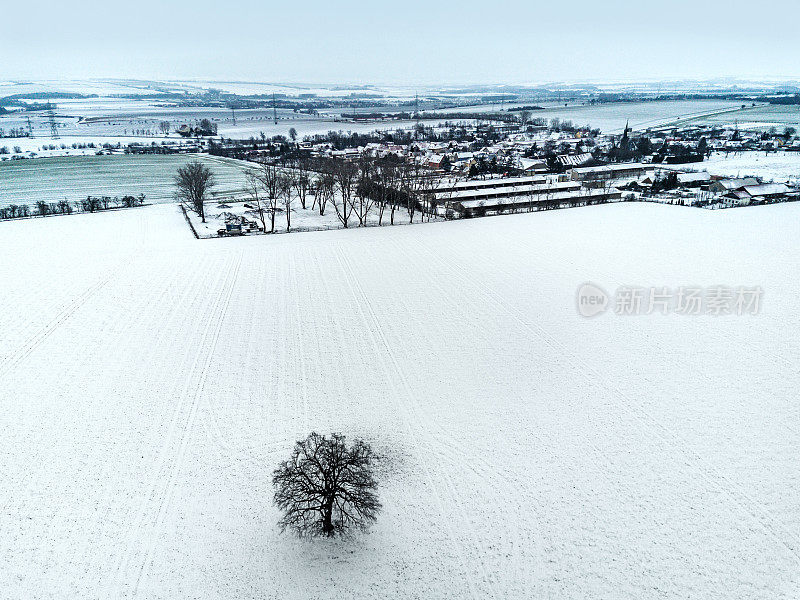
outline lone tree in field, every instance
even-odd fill
[[[312,432],[306,439],[296,442],[291,458],[280,465],[273,473],[274,501],[284,513],[279,523],[282,530],[291,529],[299,535],[317,536],[322,535],[330,537],[354,527],[366,528],[369,524],[375,521],[381,506],[375,493],[377,486],[372,473],[373,453],[368,443],[358,439],[348,446],[342,434],[332,434],[329,438]]]
[[[177,174],[175,178],[175,184],[177,189],[176,194],[180,201],[187,204],[200,216],[203,223],[205,223],[204,203],[211,189],[216,183],[213,173],[199,161],[193,161],[182,167],[178,168]]]

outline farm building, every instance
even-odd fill
[[[752,186],[757,185],[760,183],[756,178],[750,177],[744,178],[729,178],[712,181],[709,185],[709,191],[716,193],[725,193],[742,188],[746,186]]]
[[[742,190],[733,190],[725,194],[724,194],[719,197],[719,201],[725,208],[740,206],[748,206],[751,202],[751,196]]]
[[[561,155],[557,156],[557,160],[563,167],[579,167],[588,163],[594,159],[593,155],[587,152],[585,153],[570,155]]]
[[[517,205],[534,203],[553,198],[557,195],[565,193],[575,195],[581,193],[581,184],[574,182],[568,181],[564,182],[541,184],[531,184],[492,188],[449,190],[438,192],[436,196],[436,202],[438,206],[446,206],[456,211],[473,215],[469,211],[480,206],[495,206],[513,204]]]
[[[677,176],[678,184],[683,187],[700,187],[707,186],[711,181],[711,175],[706,171],[702,172],[679,173]]]
[[[518,166],[526,175],[530,175],[538,173],[544,173],[548,171],[548,166],[546,161],[542,159],[522,158],[518,158]]]
[[[654,166],[650,164],[634,163],[612,164],[611,165],[588,167],[577,167],[570,170],[570,179],[574,181],[603,181],[630,178],[636,178],[640,177],[647,172],[654,170]]]
[[[796,191],[784,184],[780,183],[769,183],[771,184],[749,185],[745,186],[741,189],[752,198],[762,198],[768,201],[779,199],[784,197],[791,193],[796,193]]]
[[[609,190],[569,189],[563,184],[555,184],[561,187],[550,187],[548,193],[531,193],[515,195],[488,196],[454,200],[446,203],[446,208],[465,217],[480,216],[510,212],[523,212],[582,206],[619,201],[622,193],[614,187]]]
[[[544,184],[548,181],[545,176],[529,176],[527,177],[514,177],[479,180],[462,181],[450,184],[444,183],[437,188],[438,192],[451,191],[477,190],[515,187],[523,185],[539,185]]]
[[[798,191],[784,184],[780,184],[770,183],[771,184],[748,185],[735,190],[730,191],[720,197],[720,200],[724,206],[742,206],[757,203],[773,202],[790,199],[798,197]]]

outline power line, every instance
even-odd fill
[[[51,132],[51,139],[60,139],[57,122],[56,123],[54,110],[55,106],[48,101],[47,108],[47,116],[49,121]]]

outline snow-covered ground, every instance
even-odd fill
[[[251,230],[248,235],[270,233],[272,228],[268,201],[261,200],[264,212],[263,223],[256,204],[249,200],[245,190],[230,194],[238,200],[225,200],[224,203],[210,202],[205,204],[205,223],[192,209],[187,209],[186,214],[199,238],[218,237],[218,232],[226,227],[226,222],[239,223],[241,218],[256,225],[256,229]],[[314,196],[310,194],[307,198],[306,208],[303,208],[297,198],[292,199],[288,224],[284,204],[280,203],[276,212],[274,233],[318,231],[344,228],[342,222],[338,216],[332,202],[327,203],[323,216],[314,204]],[[378,208],[372,207],[365,217],[366,226],[383,226],[412,224],[408,213],[402,206],[396,209],[393,223],[389,207],[384,212],[383,218],[379,219]],[[417,210],[413,216],[413,225],[442,219],[439,217],[429,217]],[[354,211],[347,219],[348,227],[353,228],[358,227],[358,217]],[[337,203],[341,206],[341,194],[335,193]]]
[[[800,204],[785,204],[726,211],[703,211],[651,204],[625,203],[572,210],[403,227],[195,241],[175,205],[155,205],[137,210],[0,223],[0,381],[0,499],[0,595],[9,598],[306,598],[796,599],[800,588],[800,414],[797,402],[800,316],[796,282]],[[349,541],[300,541],[278,534],[270,478],[273,467],[311,430],[366,437],[385,456],[379,475],[383,513],[372,530]],[[587,280],[603,286],[760,285],[765,289],[762,313],[748,316],[577,316],[575,290]]]
[[[0,207],[12,204],[34,204],[38,201],[55,202],[62,200],[74,201],[85,199],[88,195],[118,197],[145,194],[147,203],[173,202],[175,190],[174,179],[178,168],[192,161],[200,161],[213,171],[216,183],[211,196],[226,198],[243,194],[246,183],[245,169],[250,165],[238,160],[199,154],[172,154],[168,155],[120,155],[49,158],[45,160],[6,161],[0,164]]]
[[[728,154],[722,153],[716,153],[701,163],[686,165],[680,165],[681,170],[686,170],[686,166],[692,170],[705,170],[712,174],[733,177],[758,176],[767,181],[797,181],[800,177],[800,152],[755,152],[749,151]]]

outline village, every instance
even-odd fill
[[[577,207],[615,202],[653,202],[711,209],[721,209],[799,200],[798,176],[777,179],[746,173],[734,177],[703,166],[707,157],[737,156],[787,154],[800,151],[800,143],[793,130],[757,132],[722,127],[694,126],[633,132],[626,126],[622,134],[603,134],[588,127],[576,128],[571,122],[531,120],[526,114],[517,125],[451,123],[439,128],[419,127],[412,131],[353,136],[333,134],[297,142],[279,136],[270,140],[208,140],[208,153],[250,163],[256,170],[270,164],[291,179],[307,178],[310,211],[302,212],[291,197],[292,183],[287,184],[287,198],[266,209],[295,219],[294,231],[385,224],[384,212],[400,210],[408,215],[407,222],[468,218]],[[206,212],[216,225],[199,227],[207,237],[277,231],[274,224],[267,230],[262,210],[253,203],[252,190],[214,199],[219,206]],[[352,191],[342,189],[341,164],[352,179]],[[329,199],[336,216],[325,216],[322,197]],[[348,145],[352,140],[364,142],[358,145]],[[387,186],[398,193],[384,193]]]

